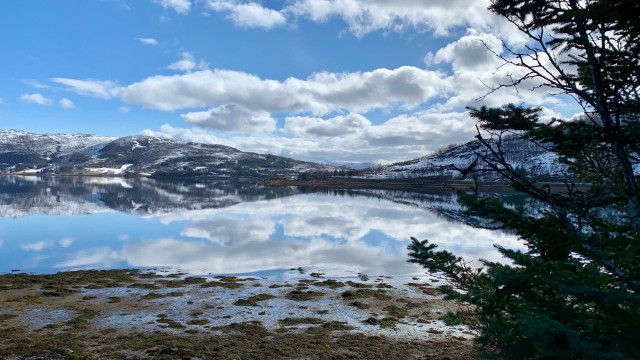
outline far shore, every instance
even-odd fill
[[[263,180],[263,183],[270,186],[296,186],[323,189],[372,189],[409,191],[434,193],[441,192],[451,193],[460,190],[470,190],[475,184],[470,180],[433,179],[425,178],[389,179],[369,179],[336,177],[318,180],[302,180],[283,178],[280,177]],[[480,181],[476,183],[480,192],[512,193],[516,192],[509,182],[505,181]],[[541,182],[541,184],[547,185],[553,191],[566,191],[566,184],[559,182]]]
[[[435,193],[451,193],[460,190],[470,190],[474,183],[469,179],[460,180],[456,179],[411,178],[399,179],[370,179],[343,177],[334,177],[323,179],[300,180],[284,176],[270,177],[249,177],[243,176],[237,177],[225,176],[151,176],[140,174],[96,174],[76,173],[54,174],[14,173],[0,173],[0,176],[54,177],[103,178],[130,178],[135,179],[146,178],[161,181],[215,181],[219,180],[249,182],[256,182],[273,187],[299,186],[309,189],[346,190],[365,189],[392,190]],[[477,183],[481,192],[511,193],[516,192],[508,181],[495,180],[497,181],[481,181]],[[563,182],[545,181],[539,183],[548,186],[553,191],[566,191],[566,186]]]

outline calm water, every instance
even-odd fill
[[[301,267],[335,276],[350,276],[360,272],[372,275],[400,275],[425,273],[420,267],[407,262],[407,247],[411,236],[421,239],[427,238],[471,260],[481,258],[495,260],[500,258],[493,247],[495,243],[513,247],[519,246],[514,236],[469,226],[451,219],[462,220],[454,195],[381,191],[333,192],[308,192],[292,188],[271,188],[252,183],[210,182],[161,182],[144,179],[0,177],[0,274],[16,270],[35,273],[48,273],[75,269],[158,268],[183,271],[194,274],[263,274],[278,277],[290,273],[289,269]]]

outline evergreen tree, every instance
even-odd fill
[[[581,104],[585,112],[582,119],[540,121],[540,109],[511,105],[495,108],[470,109],[471,115],[479,121],[478,138],[485,148],[477,157],[512,183],[514,187],[543,203],[545,209],[534,214],[523,209],[506,208],[497,198],[479,196],[477,192],[459,194],[470,215],[486,218],[496,226],[517,234],[527,247],[525,252],[497,246],[510,264],[483,261],[483,269],[472,268],[461,258],[447,251],[438,251],[435,244],[414,239],[409,247],[411,260],[434,272],[442,272],[457,290],[457,296],[476,306],[474,327],[480,332],[478,343],[484,355],[510,359],[532,358],[547,359],[640,359],[640,197],[638,177],[633,171],[639,167],[640,135],[640,0],[493,0],[489,9],[508,20],[531,39],[524,52],[510,50],[503,59],[510,64],[526,69],[526,75],[503,86],[516,86],[525,81],[535,81],[552,92],[571,96]],[[554,151],[575,177],[566,181],[566,190],[558,193],[529,179],[505,160],[501,145],[504,137],[517,137],[538,143]]]

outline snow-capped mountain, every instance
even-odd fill
[[[471,170],[483,180],[499,179],[500,175],[490,170],[484,162],[478,158],[484,155],[488,155],[485,148],[479,141],[475,140],[461,145],[453,145],[429,155],[411,160],[387,165],[377,170],[368,172],[362,177],[374,179],[396,179],[422,177],[438,179],[459,179],[464,177],[460,170]],[[516,171],[521,171],[529,176],[541,178],[558,178],[567,175],[567,167],[559,162],[556,154],[541,146],[532,142],[513,138],[502,140],[501,147],[507,161]]]
[[[0,130],[0,173],[37,174],[112,175],[141,176],[263,176],[289,175],[304,171],[327,170],[329,166],[272,155],[244,152],[227,146],[180,142],[141,135],[120,138],[78,134],[34,134],[16,130]]]

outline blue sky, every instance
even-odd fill
[[[525,84],[519,93],[507,88],[477,101],[509,74],[518,74],[519,69],[504,67],[488,49],[504,54],[503,43],[517,49],[527,42],[510,25],[488,12],[486,0],[289,0],[277,1],[235,0],[44,0],[0,2],[0,128],[42,133],[55,132],[124,136],[142,133],[176,140],[226,144],[243,150],[277,154],[305,160],[387,162],[418,157],[447,144],[465,142],[474,138],[474,123],[465,112],[465,106],[498,105],[511,101],[544,107],[545,116],[571,116],[579,110],[574,104],[548,94],[542,89],[530,91],[536,83]]]

